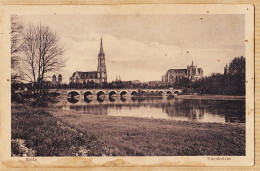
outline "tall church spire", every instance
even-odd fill
[[[99,54],[104,54],[103,49],[102,39],[101,37],[100,50]]]
[[[98,55],[98,68],[97,66],[98,77],[100,81],[100,83],[106,83],[107,81],[106,65],[105,64],[105,54],[103,50],[102,38],[101,37],[100,47],[100,51]]]

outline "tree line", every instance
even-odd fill
[[[245,59],[242,55],[241,57],[236,57],[223,69],[225,69],[224,74],[212,74],[212,76],[208,77],[197,82],[193,85],[194,90],[197,92],[205,94],[211,94],[232,95],[245,95]]]
[[[184,78],[174,84],[174,86],[180,86],[184,88],[184,92],[191,93],[208,94],[229,95],[241,95],[241,96],[245,95],[245,57],[241,56],[242,57],[235,57],[224,69],[224,74],[214,74],[214,73],[210,76],[204,78],[193,82],[190,80],[186,78]]]

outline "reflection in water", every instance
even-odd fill
[[[92,102],[92,98],[87,97],[83,100],[87,103],[88,103]]]
[[[102,96],[98,96],[97,99],[97,101],[101,103],[102,102],[104,101],[104,97]]]
[[[178,99],[163,97],[135,97],[123,96],[125,97],[112,96],[108,97],[102,96],[96,99],[97,98],[87,96],[84,100],[85,101],[71,98],[66,99],[69,101],[63,101],[58,105],[61,105],[64,110],[71,110],[84,111],[89,114],[119,116],[126,116],[139,117],[167,119],[188,121],[203,122],[217,122],[221,123],[238,122],[245,123],[245,101],[233,100],[202,100],[182,99]]]
[[[137,99],[137,97],[131,97],[132,102],[133,101],[136,101]]]
[[[120,99],[122,102],[126,102],[127,98],[123,96],[122,95]]]
[[[78,102],[80,100],[76,98],[67,98],[68,102],[69,102],[73,104]]]
[[[115,102],[115,97],[113,96],[109,96],[109,101],[111,102]]]

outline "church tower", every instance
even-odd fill
[[[98,65],[97,70],[98,78],[100,81],[100,83],[107,83],[107,75],[105,61],[105,54],[103,50],[102,38],[101,37],[100,51],[98,55]]]

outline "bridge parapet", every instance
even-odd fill
[[[101,95],[101,94],[110,96],[111,95],[115,95],[119,96],[126,95],[131,96],[141,92],[148,93],[159,93],[164,96],[171,95],[172,95],[176,96],[177,94],[182,92],[182,89],[69,89],[65,90],[61,90],[62,97],[67,96],[72,93],[80,95],[81,97],[85,97],[87,95],[97,95],[95,96]]]

